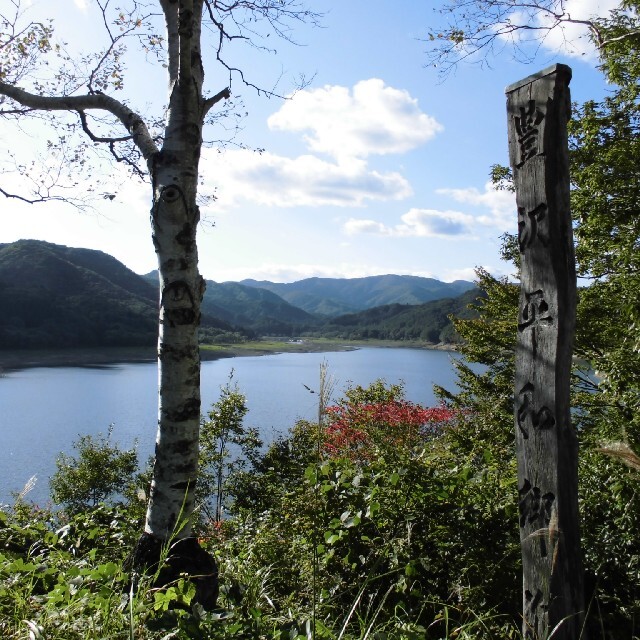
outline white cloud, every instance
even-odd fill
[[[398,200],[410,196],[413,192],[409,182],[397,171],[380,172],[369,168],[366,159],[371,154],[403,153],[422,144],[443,128],[435,120],[421,111],[415,99],[407,92],[386,86],[382,80],[372,79],[358,82],[352,89],[336,86],[300,91],[267,120],[271,129],[303,133],[311,152],[329,154],[335,161],[329,161],[310,154],[289,158],[266,152],[261,154],[245,150],[229,150],[221,155],[209,149],[203,153],[202,175],[214,176],[217,185],[215,211],[220,212],[243,201],[276,207],[316,206],[359,207],[374,201]]]
[[[473,216],[455,211],[440,211],[428,209],[419,209],[413,208],[401,216],[401,223],[394,226],[388,226],[372,220],[350,218],[342,227],[346,234],[353,235],[367,233],[397,237],[437,237],[466,236],[470,235],[474,219]]]
[[[269,118],[268,123],[271,129],[299,132],[308,132],[304,138],[310,150],[327,154],[336,158],[363,158],[373,154],[381,155],[406,152],[423,144],[444,128],[435,119],[421,111],[416,100],[406,91],[386,86],[382,80],[375,78],[358,82],[351,91],[346,86],[326,85],[321,88],[304,90],[297,93]]]
[[[231,150],[221,154],[207,149],[202,160],[202,175],[213,176],[219,188],[216,192],[218,199],[214,206],[216,212],[246,201],[267,206],[289,207],[298,206],[362,206],[368,201],[400,200],[412,194],[412,190],[406,179],[397,172],[380,173],[369,169],[364,162],[358,161],[345,164],[327,162],[311,155],[288,158],[265,152],[261,154],[245,150]]]
[[[516,206],[514,193],[504,190],[499,190],[490,182],[486,182],[483,193],[475,188],[458,189],[444,188],[436,190],[436,193],[449,196],[458,202],[483,207],[489,210],[489,215],[475,215],[476,222],[484,226],[496,227],[502,231],[512,231],[516,220],[515,214]]]
[[[390,230],[383,224],[374,220],[349,218],[343,227],[344,231],[349,235],[367,234],[390,235]]]
[[[459,203],[471,205],[475,208],[488,209],[489,213],[468,213],[452,210],[440,210],[425,208],[413,208],[401,216],[400,222],[392,227],[375,220],[351,218],[344,223],[343,230],[347,235],[371,234],[398,237],[470,237],[476,235],[479,226],[504,231],[514,231],[516,223],[514,193],[502,190],[497,190],[490,181],[482,191],[475,188],[457,189],[445,188],[436,190],[438,194],[449,196]]]
[[[428,209],[420,209],[412,208],[409,212],[401,216],[402,223],[396,227],[396,235],[424,237],[444,237],[470,235],[473,222],[473,216],[455,211],[440,211]]]
[[[451,269],[443,271],[442,276],[438,278],[446,282],[450,282],[457,280],[476,281],[476,269],[479,267],[466,267],[468,268]],[[517,281],[516,274],[514,273],[513,266],[505,263],[499,263],[498,265],[488,264],[478,265],[483,269],[498,279],[506,276],[513,281]]]
[[[456,280],[475,281],[476,278],[475,267],[465,267],[467,268],[453,269],[449,269],[445,271],[441,279],[447,282],[452,282]]]

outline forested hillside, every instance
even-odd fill
[[[140,277],[113,257],[99,251],[68,247],[35,240],[23,240],[10,244],[0,245],[0,292],[8,302],[5,313],[0,316],[0,349],[135,346],[154,346],[157,339],[157,271]],[[434,343],[455,341],[456,337],[447,315],[464,315],[466,306],[477,295],[468,291],[459,298],[448,298],[419,305],[398,302],[412,296],[435,296],[437,291],[450,294],[470,284],[461,282],[450,285],[433,280],[403,276],[384,276],[377,278],[323,281],[324,292],[338,291],[345,297],[350,288],[359,305],[371,305],[375,300],[389,298],[394,304],[370,308],[360,313],[331,318],[306,311],[288,302],[269,289],[229,282],[221,284],[208,280],[202,305],[201,340],[208,343],[238,342],[262,336],[324,336],[345,339],[422,340]],[[315,292],[318,278],[295,283],[300,294],[310,282],[307,297],[319,308],[323,301]],[[334,300],[326,303],[335,310],[340,305]]]
[[[157,316],[158,300],[157,285],[134,273],[113,257],[99,251],[70,247],[34,240],[21,240],[13,243],[0,245],[0,294],[5,303],[0,319],[0,349],[135,346],[154,346],[157,341]],[[238,332],[237,328],[211,315],[203,314],[202,325],[206,333],[217,335]]]
[[[240,284],[266,289],[277,294],[292,304],[310,313],[332,317],[384,305],[395,304],[415,305],[439,299],[456,297],[474,286],[471,282],[459,280],[448,284],[432,278],[390,274],[385,275],[356,278],[310,278],[291,283],[275,283],[267,281],[245,280]]]
[[[221,319],[231,324],[238,325],[250,330],[258,335],[290,335],[299,331],[301,326],[316,325],[317,318],[297,307],[293,306],[277,295],[268,290],[244,286],[238,283],[228,282],[221,284],[208,280],[201,308],[203,312]]]
[[[39,241],[21,240],[16,243],[0,245],[0,294],[5,302],[3,313],[0,317],[0,348],[6,348],[154,345],[157,332],[157,293],[153,287],[112,257],[98,251],[71,248]]]
[[[456,343],[461,340],[448,317],[469,318],[474,317],[474,311],[468,308],[482,293],[477,289],[472,289],[455,298],[446,298],[418,305],[398,304],[385,305],[354,314],[349,314],[334,318],[324,323],[321,330],[323,336],[347,339],[416,340],[432,343]]]

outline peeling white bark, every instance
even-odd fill
[[[190,536],[197,474],[200,416],[200,364],[198,338],[201,299],[204,292],[204,282],[199,273],[196,234],[199,217],[196,199],[204,117],[214,104],[229,96],[228,88],[205,100],[203,96],[204,75],[200,48],[203,0],[157,0],[164,13],[167,34],[168,76],[170,92],[162,148],[158,147],[142,117],[122,102],[106,94],[43,96],[0,81],[0,94],[28,109],[50,111],[73,111],[81,113],[94,110],[110,113],[120,121],[141,153],[147,165],[153,188],[151,217],[152,233],[158,259],[160,287],[158,357],[159,379],[159,406],[155,464],[144,532],[161,543],[172,537],[183,538]],[[99,142],[112,142],[117,139],[100,138]]]
[[[166,0],[159,0],[164,14],[167,37],[167,59],[169,86],[171,86],[177,81],[179,66],[178,68],[179,52],[178,17],[178,7],[177,3]]]
[[[144,532],[164,540],[172,536],[182,538],[190,536],[197,473],[200,415],[200,364],[198,338],[201,299],[204,292],[204,282],[199,273],[196,237],[199,212],[196,202],[198,167],[202,142],[202,91],[203,75],[196,35],[200,33],[201,7],[199,12],[194,12],[194,3],[184,0],[179,4],[177,48],[171,41],[176,39],[175,33],[167,34],[170,40],[170,68],[179,70],[172,85],[163,148],[156,158],[153,174],[153,205],[151,218],[160,276],[160,325],[158,349],[159,365],[159,409],[154,472]],[[170,5],[165,13],[167,26],[175,27],[175,5]]]

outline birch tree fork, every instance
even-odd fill
[[[297,0],[261,0],[226,3],[215,0],[158,0],[153,3],[129,2],[128,13],[119,8],[109,22],[109,0],[95,0],[108,35],[106,47],[92,55],[93,67],[70,82],[68,73],[59,72],[55,92],[51,83],[29,77],[29,72],[37,68],[37,60],[52,51],[52,27],[43,21],[17,25],[22,16],[19,0],[8,0],[15,10],[12,15],[2,14],[4,36],[0,41],[0,115],[23,118],[40,114],[76,114],[79,128],[95,144],[107,145],[112,159],[128,164],[134,173],[148,176],[152,191],[151,223],[152,237],[158,260],[160,287],[158,356],[159,376],[159,410],[154,470],[145,526],[133,562],[147,564],[158,561],[161,546],[168,541],[186,541],[180,554],[191,557],[194,573],[215,572],[213,560],[207,560],[190,535],[197,473],[200,414],[200,364],[198,340],[200,306],[205,284],[199,273],[196,234],[200,214],[197,202],[200,157],[207,114],[221,101],[230,98],[230,85],[234,76],[260,92],[259,88],[223,56],[223,47],[233,42],[250,43],[261,34],[255,25],[262,22],[270,32],[286,37],[289,21],[315,21],[318,15],[301,8]],[[125,72],[121,61],[126,37],[135,37],[162,58],[167,71],[169,91],[162,133],[154,136],[143,115],[112,95],[122,88]],[[214,32],[213,55],[229,84],[210,98],[205,96],[202,45],[204,24]],[[104,125],[94,114],[112,119],[108,135],[93,133],[92,124]],[[156,36],[150,27],[156,15],[164,20],[165,36]],[[215,588],[199,594],[204,604],[215,605]],[[9,193],[3,189],[2,193],[31,202],[46,200],[46,196],[32,198]]]

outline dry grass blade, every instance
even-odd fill
[[[640,471],[640,458],[625,442],[615,442],[602,445],[598,450],[600,452],[619,460],[636,471]]]
[[[35,487],[37,480],[37,476],[33,474],[29,479],[24,486],[20,492],[16,497],[16,502],[22,501],[29,492]]]

